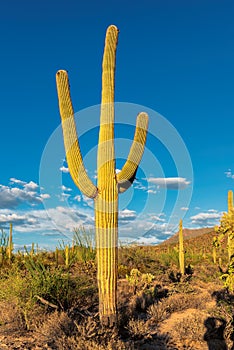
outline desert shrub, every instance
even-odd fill
[[[152,330],[149,326],[148,322],[144,321],[146,320],[136,319],[130,319],[126,328],[130,334],[131,338],[135,339],[151,339],[152,337]]]
[[[208,293],[194,294],[193,295],[181,293],[179,294],[175,294],[171,296],[165,301],[168,306],[170,313],[175,312],[182,311],[191,308],[196,309],[200,309],[200,310],[204,309],[206,303],[212,300],[210,295]]]
[[[173,334],[175,338],[182,342],[182,343],[186,341],[188,342],[193,341],[198,341],[202,342],[206,330],[204,324],[206,317],[207,316],[200,312],[195,312],[190,314],[183,318],[179,319],[175,326],[173,330]]]
[[[27,328],[30,328],[32,315],[35,315],[34,311],[36,304],[40,305],[40,307],[37,305],[39,311],[42,305],[42,310],[46,311],[51,311],[57,309],[65,310],[75,304],[83,304],[88,295],[92,295],[96,293],[96,289],[92,284],[92,280],[83,275],[72,277],[68,271],[62,269],[62,267],[55,268],[54,266],[45,266],[42,261],[41,257],[34,258],[36,257],[26,256],[23,267],[13,263],[7,270],[1,270],[0,289],[0,301],[4,301],[15,304],[23,318]]]
[[[174,247],[174,249],[173,249],[168,252],[161,252],[158,257],[160,261],[160,262],[163,266],[168,268],[174,266],[178,268],[179,268],[179,254],[177,248],[178,247]]]
[[[153,295],[150,293],[145,293],[144,291],[140,293],[139,293],[131,298],[130,299],[128,306],[128,311],[130,315],[135,315],[135,316],[140,312],[146,312],[147,309],[154,301]]]
[[[72,277],[68,270],[64,270],[61,266],[56,268],[52,266],[47,266],[47,268],[39,258],[35,261],[30,256],[26,262],[27,271],[29,276],[30,284],[30,293],[31,297],[41,300],[40,298],[42,298],[58,307],[59,308],[66,309],[75,303],[77,298],[81,298],[88,292],[94,291],[91,285],[91,282],[88,277],[83,275]]]
[[[159,302],[153,304],[149,306],[148,310],[147,308],[147,313],[150,318],[150,321],[157,325],[158,324],[166,319],[169,315],[169,307],[167,302],[163,301],[159,301]]]
[[[74,331],[75,327],[73,322],[69,317],[66,312],[60,312],[56,311],[49,315],[48,315],[46,319],[36,328],[36,332],[40,333],[43,342],[47,343],[51,346],[56,345],[57,342],[61,339],[67,338],[67,337],[71,336]]]

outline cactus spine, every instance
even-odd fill
[[[73,109],[70,96],[68,77],[66,71],[58,71],[56,77],[60,111],[62,122],[63,134],[67,160],[71,175],[75,183],[82,192],[87,196],[94,199],[95,209],[95,218],[97,261],[98,270],[97,275],[99,294],[99,314],[100,320],[103,325],[115,325],[117,321],[117,262],[118,234],[118,193],[124,192],[131,184],[134,180],[138,166],[143,154],[146,139],[148,123],[148,117],[146,113],[140,113],[137,118],[137,124],[133,142],[127,160],[120,173],[116,174],[115,165],[114,138],[114,88],[115,62],[118,34],[118,30],[116,26],[112,25],[107,28],[102,68],[102,89],[100,119],[100,127],[97,160],[97,172],[98,178],[96,187],[92,182],[88,176],[83,163],[76,132]]]
[[[184,252],[183,239],[183,223],[181,218],[179,225],[179,259],[180,271],[183,276],[185,272],[184,256]]]

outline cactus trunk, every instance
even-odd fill
[[[124,192],[131,184],[134,180],[136,172],[144,151],[144,147],[146,140],[148,121],[148,117],[146,113],[140,113],[137,118],[137,124],[133,142],[127,160],[121,171],[116,176],[115,163],[114,138],[114,88],[115,66],[116,51],[118,35],[118,30],[113,24],[107,28],[103,59],[102,72],[102,95],[97,163],[97,188],[92,182],[88,176],[83,163],[76,131],[73,108],[71,103],[68,77],[66,71],[58,71],[56,76],[60,111],[62,122],[63,134],[67,160],[71,175],[75,183],[84,194],[89,197],[94,199],[95,209],[96,244],[97,254],[97,275],[99,294],[99,314],[100,320],[103,325],[112,326],[117,323],[117,296],[118,234],[118,193]]]
[[[180,271],[183,276],[185,272],[184,255],[183,238],[183,224],[182,220],[180,220],[179,227],[179,259]]]

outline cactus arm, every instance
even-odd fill
[[[120,193],[125,192],[131,185],[135,178],[135,175],[140,162],[143,155],[146,140],[148,125],[148,116],[145,112],[141,112],[137,117],[135,133],[134,138],[127,160],[122,169],[117,175],[118,188]]]
[[[74,182],[77,186],[87,197],[94,198],[97,193],[97,189],[88,176],[86,171],[84,165],[82,157],[80,150],[76,129],[74,117],[74,113],[70,95],[68,76],[67,72],[63,70],[57,71],[56,78],[60,113],[62,121],[62,125],[66,155],[67,160],[71,176]]]

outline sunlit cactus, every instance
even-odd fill
[[[215,265],[217,262],[217,246],[218,248],[217,240],[218,242],[217,237],[213,237],[213,245],[212,249],[213,261]]]
[[[225,236],[227,237],[227,246],[229,262],[230,263],[234,262],[234,218],[233,197],[233,193],[230,189],[230,191],[228,191],[228,211],[224,213],[223,214],[220,221],[220,225],[219,226],[215,228],[216,232],[219,234],[218,239],[218,243],[222,242]]]
[[[65,265],[68,269],[69,265],[69,259],[70,261],[69,256],[69,247],[67,244],[65,247]]]
[[[183,239],[183,223],[182,218],[179,223],[179,259],[180,271],[183,276],[185,272],[184,252]]]
[[[228,212],[232,212],[231,211],[233,208],[233,194],[232,190],[229,190],[228,193]]]
[[[94,199],[95,207],[95,217],[97,262],[98,270],[97,274],[99,293],[99,316],[102,324],[111,326],[117,324],[117,274],[118,222],[118,194],[124,192],[131,184],[134,180],[136,172],[142,157],[146,140],[148,121],[148,117],[146,113],[140,113],[137,118],[134,140],[129,153],[127,161],[120,172],[116,175],[115,161],[114,138],[114,84],[116,52],[118,34],[118,30],[116,26],[112,25],[107,28],[102,68],[102,89],[99,138],[97,160],[97,186],[95,186],[87,174],[82,158],[75,126],[74,113],[70,96],[68,77],[67,72],[63,70],[58,71],[56,77],[60,111],[61,116],[66,156],[70,173],[75,183],[81,191],[88,197]]]
[[[234,260],[234,217],[233,198],[233,193],[230,189],[228,192],[228,214],[230,223],[230,228],[228,232],[228,243],[227,241],[228,250],[229,262],[231,262],[231,260]]]
[[[12,239],[13,231],[13,226],[11,222],[10,225],[9,237],[8,246],[8,257],[10,262],[12,258],[13,244],[13,237]]]

